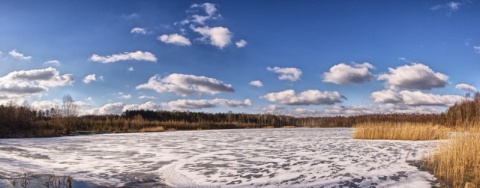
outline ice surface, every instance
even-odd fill
[[[425,152],[432,151],[437,145],[438,141],[416,141],[356,140],[352,139],[352,129],[348,128],[297,128],[293,129],[254,129],[189,131],[154,133],[111,134],[67,137],[24,139],[0,139],[0,177],[6,177],[26,172],[48,174],[70,175],[75,179],[110,186],[123,186],[145,177],[156,177],[155,181],[174,187],[331,187],[430,187],[435,178],[427,172],[419,171],[416,167],[409,165],[407,161],[420,159]]]

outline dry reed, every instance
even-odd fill
[[[147,127],[140,129],[140,132],[162,132],[164,131],[164,127],[160,126],[155,126],[157,127]]]
[[[456,134],[454,138],[449,142],[441,144],[437,152],[425,158],[422,164],[422,168],[430,170],[442,183],[444,187],[462,188],[467,187],[480,187],[480,133],[477,129]]]
[[[429,140],[446,139],[448,136],[448,129],[441,126],[423,123],[393,123],[386,122],[382,123],[364,123],[354,126],[353,139],[376,139],[399,140]]]

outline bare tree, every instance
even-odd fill
[[[61,108],[62,112],[61,112],[63,117],[68,118],[74,117],[78,116],[79,109],[78,106],[73,99],[69,94],[68,94],[63,97],[62,110]]]
[[[65,133],[67,134],[71,134],[71,133],[74,129],[74,125],[75,117],[77,117],[78,116],[79,108],[78,106],[73,99],[69,94],[68,94],[63,97],[63,102],[61,108],[61,115],[63,118],[65,129]]]

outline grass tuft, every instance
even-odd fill
[[[448,129],[441,126],[423,123],[393,123],[386,122],[382,123],[364,123],[354,126],[353,139],[375,139],[398,140],[431,140],[446,139],[448,136]]]

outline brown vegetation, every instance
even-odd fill
[[[353,138],[358,139],[377,139],[400,140],[429,140],[446,139],[448,136],[449,129],[442,126],[424,123],[390,123],[387,122],[383,123],[364,123],[354,126]]]

